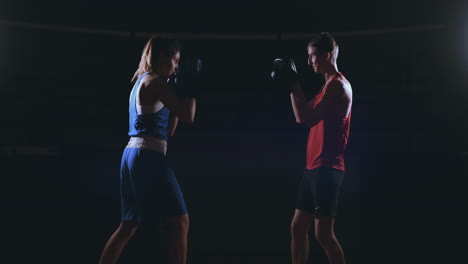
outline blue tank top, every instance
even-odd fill
[[[132,90],[130,95],[129,110],[129,131],[128,135],[130,136],[149,135],[160,139],[167,140],[167,130],[170,110],[164,107],[157,112],[149,114],[138,114],[136,106],[136,98],[142,77],[150,73],[148,72],[141,75],[137,80]]]

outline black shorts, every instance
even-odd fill
[[[344,175],[343,171],[332,168],[322,167],[309,170],[306,169],[300,185],[296,208],[302,210],[310,212],[314,214],[316,218],[324,216],[330,216],[335,217],[337,214],[337,208],[339,192]]]

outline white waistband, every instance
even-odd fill
[[[167,149],[167,141],[150,136],[142,135],[144,136],[135,137],[131,137],[126,147],[127,148],[143,148],[152,150],[160,152],[166,155]]]

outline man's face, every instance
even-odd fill
[[[325,61],[325,54],[319,54],[316,49],[315,47],[309,46],[307,47],[308,55],[308,65],[312,67],[310,68],[313,68],[314,72],[318,73],[322,72],[320,71],[323,66],[323,62]]]

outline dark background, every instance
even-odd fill
[[[305,159],[306,127],[295,124],[288,96],[274,89],[269,76],[272,60],[279,56],[291,56],[301,68],[308,95],[312,97],[324,81],[305,67],[307,38],[288,39],[283,36],[294,33],[333,32],[340,47],[338,68],[351,82],[354,95],[352,125],[346,159],[347,171],[340,199],[340,209],[335,230],[350,263],[454,263],[463,256],[464,244],[459,242],[467,233],[466,199],[468,148],[467,106],[468,32],[467,5],[452,1],[398,1],[349,1],[345,2],[291,1],[174,2],[140,1],[2,1],[0,8],[0,142],[2,162],[1,185],[4,252],[1,257],[4,263],[96,263],[107,239],[119,224],[119,176],[120,156],[127,142],[128,96],[132,85],[129,81],[137,67],[146,38],[134,32],[242,35],[278,34],[278,39],[181,38],[183,48],[181,56],[202,55],[205,63],[204,86],[198,99],[196,122],[192,125],[180,124],[175,136],[169,142],[169,152],[190,212],[189,263],[289,263],[289,227]],[[125,250],[119,263],[149,263],[164,245],[164,236],[153,230],[138,233]],[[325,254],[312,239],[310,263],[326,263]],[[128,36],[107,35],[103,30],[135,33]],[[32,25],[64,26],[58,31]],[[74,32],[73,28],[89,28],[94,32]],[[10,22],[27,22],[27,27]]]

